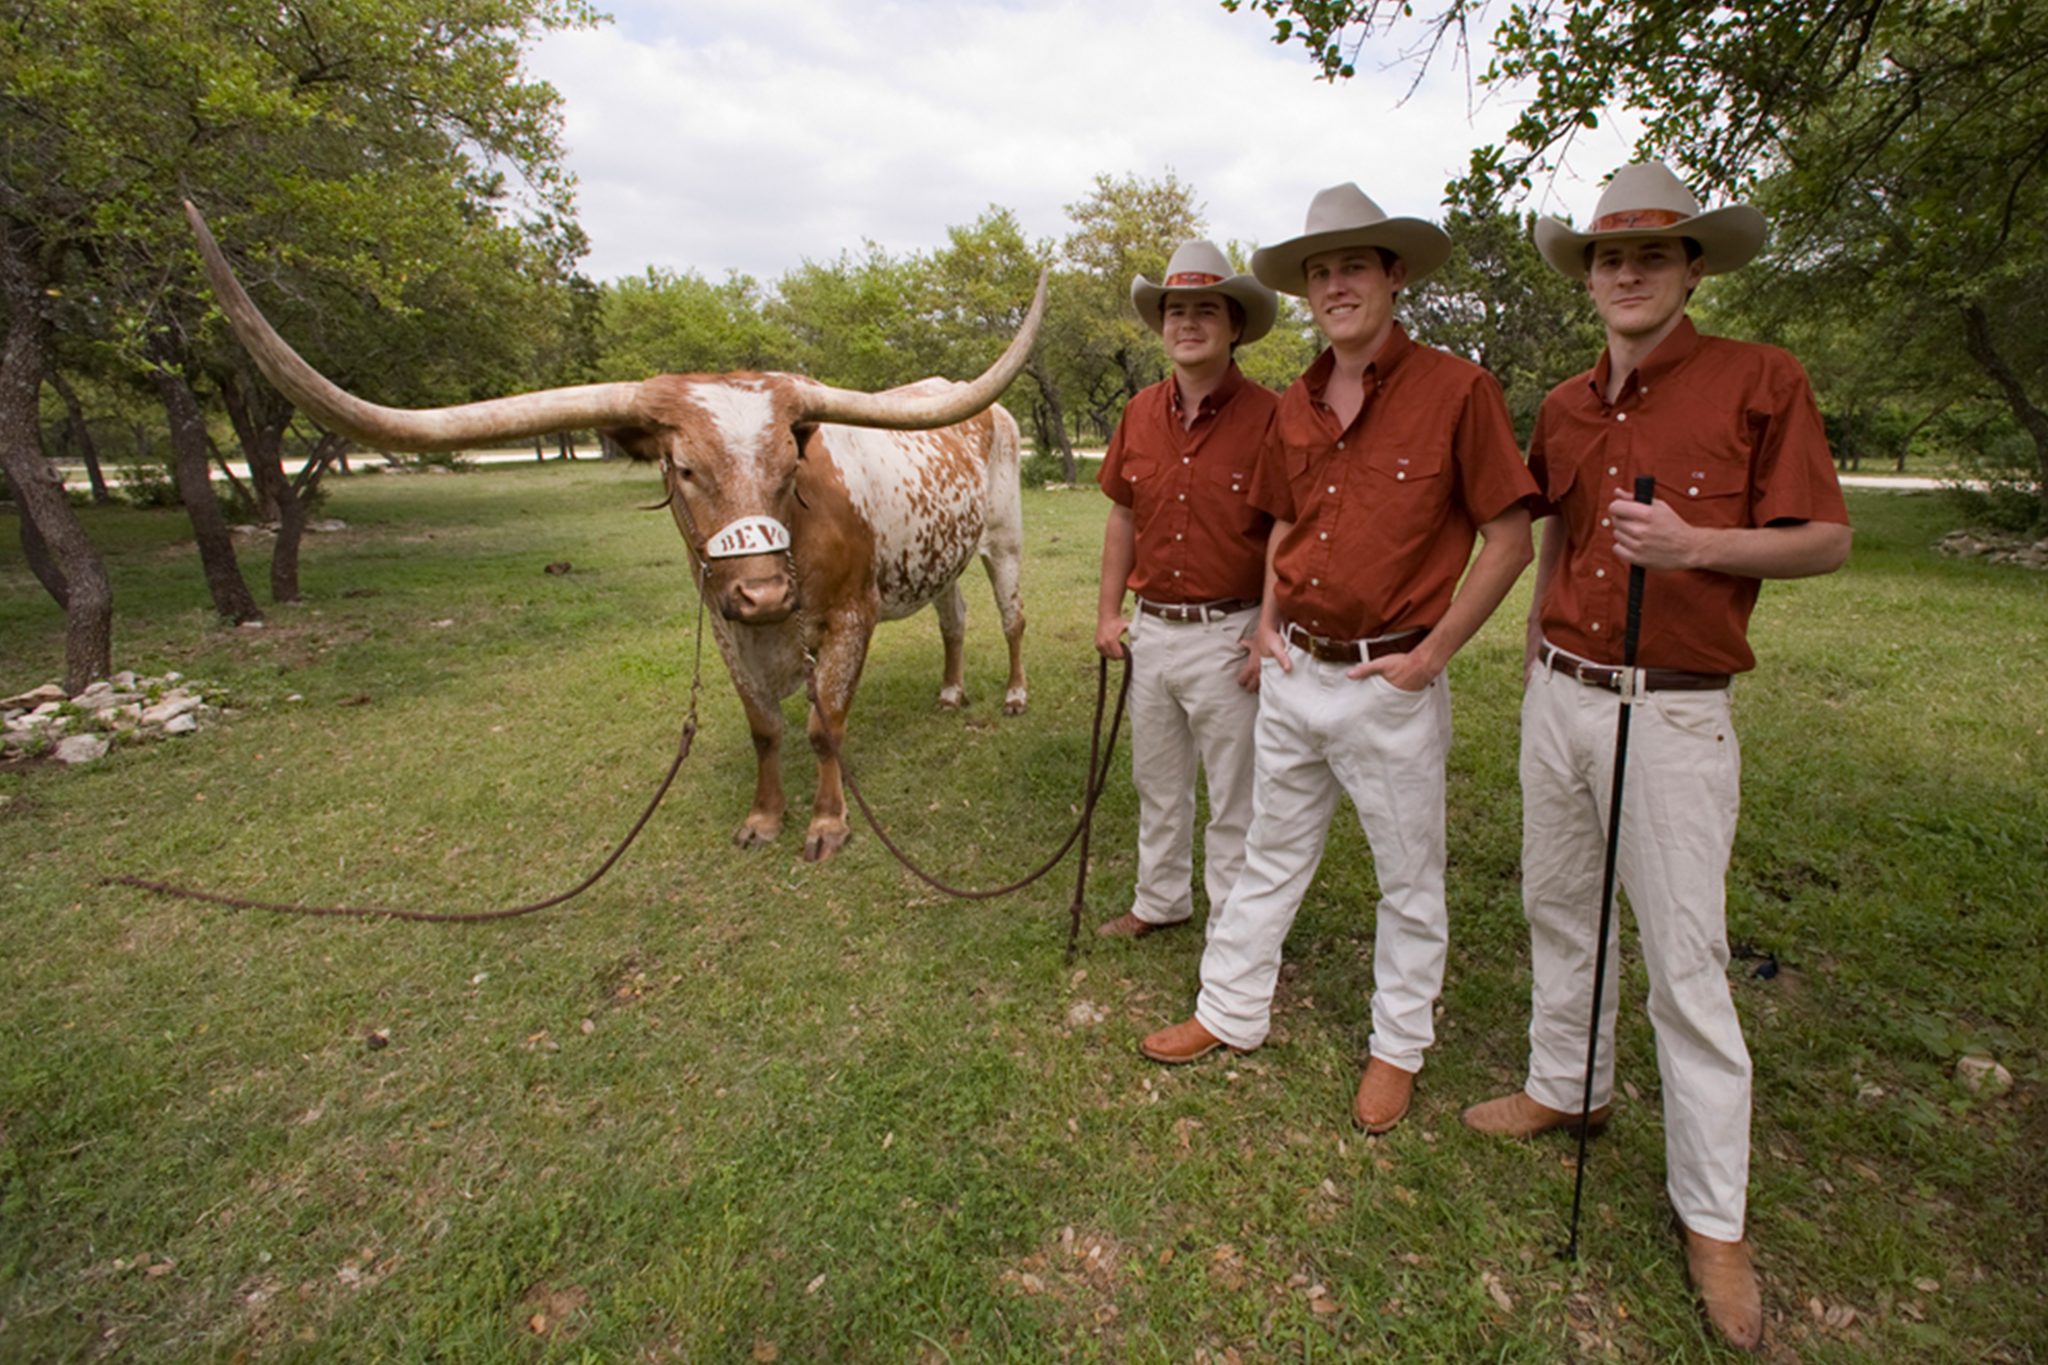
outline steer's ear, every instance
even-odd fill
[[[815,432],[818,424],[813,422],[800,422],[793,425],[792,430],[799,460],[804,458],[807,452],[807,442]]]
[[[605,429],[603,433],[626,452],[629,457],[637,461],[651,461],[659,458],[659,429],[643,427],[615,427]]]

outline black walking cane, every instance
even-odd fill
[[[1578,1136],[1578,1145],[1569,1241],[1563,1253],[1566,1260],[1577,1259],[1578,1235],[1599,1034],[1602,996],[1606,971],[1616,879],[1625,769],[1632,708],[1637,696],[1635,671],[1646,573],[1642,565],[1632,565],[1629,574],[1620,703],[1618,708],[1614,765],[1597,934],[1590,1028]],[[1634,501],[1648,506],[1654,500],[1655,476],[1641,475],[1634,480]]]

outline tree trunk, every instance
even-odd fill
[[[169,418],[175,483],[192,523],[210,595],[219,615],[238,624],[262,620],[262,614],[239,571],[231,536],[210,481],[208,444],[203,415],[187,379],[166,361],[164,345],[154,346],[156,366],[150,377]]]
[[[98,506],[110,505],[111,497],[98,457],[96,446],[80,402],[75,392],[59,371],[52,367],[46,378],[59,395],[66,407],[71,436],[87,469],[93,503]]]
[[[66,612],[65,688],[73,694],[111,671],[112,592],[104,563],[66,498],[58,469],[45,458],[40,445],[40,389],[48,374],[52,325],[48,310],[55,263],[33,230],[12,221],[0,221],[0,300],[4,300],[7,327],[0,349],[0,463],[13,487],[22,523],[24,547],[33,567],[40,553],[61,587],[52,594]],[[52,580],[39,571],[38,578],[50,589]]]
[[[1039,361],[1035,354],[1027,363],[1027,371],[1038,387],[1049,411],[1049,424],[1061,458],[1064,482],[1072,484],[1077,476],[1077,462],[1066,428],[1058,384],[1051,374],[1049,368]]]
[[[22,511],[19,515],[20,541],[26,561],[33,575],[60,607],[68,609],[69,592],[66,580],[52,558],[47,545],[37,527],[34,518]],[[0,476],[0,483],[6,483],[4,476]],[[21,499],[15,498],[18,507]]]
[[[1980,305],[1972,302],[1962,307],[1966,345],[1972,357],[1998,385],[2015,417],[2034,443],[2037,468],[2036,494],[2041,504],[2043,516],[2048,518],[2048,413],[2034,403],[2026,392],[2024,384],[1995,344],[1988,318]]]
[[[235,475],[217,444],[208,431],[207,436],[207,446],[212,463],[219,471],[241,500],[249,506],[258,519],[266,521],[275,519],[274,511],[268,510],[258,497]]]
[[[308,517],[305,502],[283,468],[283,440],[293,414],[292,405],[266,386],[245,386],[230,374],[219,377],[220,390],[263,507],[274,511],[278,526],[271,563],[270,582],[272,601],[282,603],[300,601],[299,554]]]

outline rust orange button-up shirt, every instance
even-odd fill
[[[1397,323],[1364,374],[1365,402],[1348,428],[1322,400],[1336,361],[1327,349],[1282,396],[1273,438],[1262,453],[1252,501],[1279,521],[1293,523],[1274,550],[1275,590],[1280,616],[1317,635],[1356,640],[1438,624],[1470,559],[1477,528],[1537,493],[1520,455],[1499,385],[1483,368],[1441,350],[1416,345]]]
[[[1560,384],[1543,402],[1531,440],[1529,466],[1544,491],[1537,516],[1561,515],[1568,542],[1540,606],[1540,626],[1552,645],[1594,661],[1617,664],[1623,660],[1628,568],[1616,555],[1608,505],[1618,496],[1631,497],[1636,475],[1655,475],[1657,496],[1691,524],[1724,529],[1813,521],[1847,524],[1847,513],[1810,385],[1797,360],[1779,348],[1701,335],[1687,318],[1644,361],[1611,405],[1602,398],[1611,372],[1605,352],[1593,370]],[[1745,632],[1761,581],[1709,571],[1647,572],[1638,653],[1639,665],[1717,674],[1746,671],[1755,665]]]
[[[1137,554],[1127,586],[1143,599],[1164,603],[1202,603],[1232,599],[1255,601],[1260,598],[1270,517],[1250,504],[1250,482],[1259,450],[1267,438],[1278,400],[1270,391],[1245,379],[1233,363],[1220,387],[1203,399],[1191,426],[1184,426],[1178,387],[1171,377],[1140,392],[1127,406],[1097,476],[1108,497],[1132,510]]]

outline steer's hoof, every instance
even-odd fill
[[[776,840],[781,830],[781,819],[756,813],[750,815],[734,834],[733,841],[738,848],[747,849],[762,847]]]
[[[967,703],[967,698],[963,688],[957,685],[949,685],[940,690],[937,697],[937,703],[942,709],[953,710],[963,708]]]
[[[813,822],[807,835],[803,852],[804,860],[808,862],[822,862],[836,854],[847,842],[850,832],[844,820],[826,821]]]
[[[1013,688],[1006,692],[1004,704],[1004,714],[1013,716],[1020,715],[1026,711],[1028,703],[1028,692],[1022,688]]]

